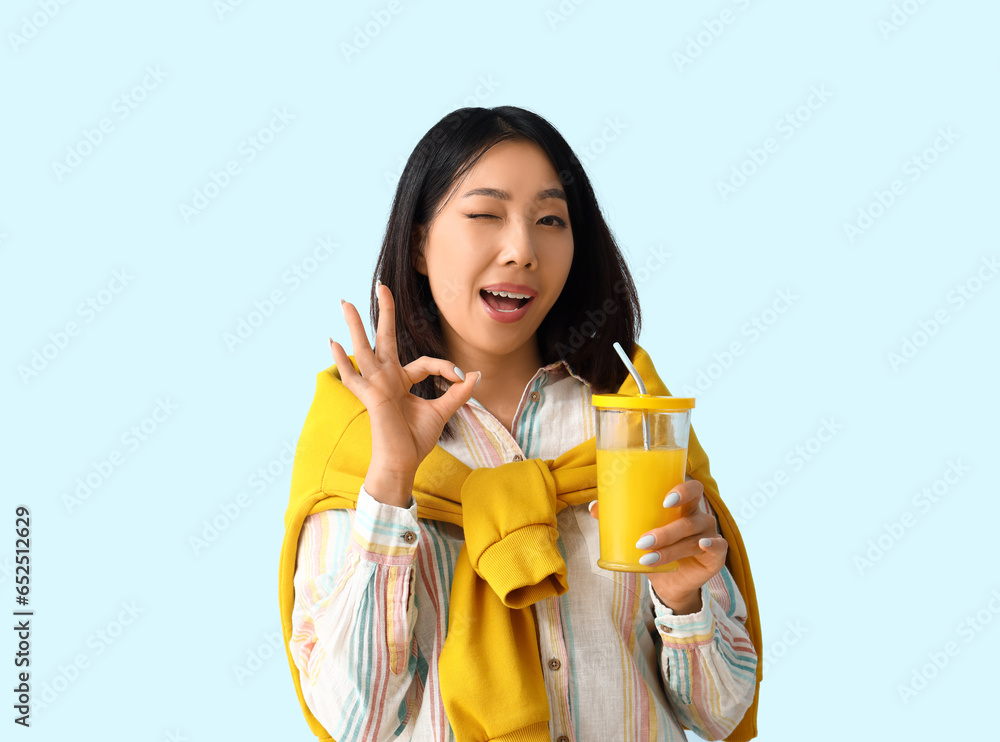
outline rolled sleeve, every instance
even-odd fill
[[[411,564],[420,542],[420,529],[417,514],[417,505],[412,499],[408,509],[382,503],[373,498],[362,486],[359,493],[352,532],[352,540],[362,559],[381,564],[399,566]]]
[[[711,606],[712,597],[707,582],[700,589],[702,609],[692,614],[675,614],[672,609],[663,604],[653,590],[650,591],[653,599],[655,614],[654,622],[665,646],[672,645],[681,648],[689,649],[713,641],[715,629],[715,621]]]
[[[654,623],[662,643],[661,666],[668,696],[680,722],[705,739],[724,739],[736,727],[753,700],[755,692],[757,656],[745,627],[746,606],[727,569],[723,569],[701,587],[701,610],[690,614],[678,615],[662,603],[653,590]]]

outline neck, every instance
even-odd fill
[[[482,377],[473,397],[495,416],[502,419],[507,416],[512,415],[528,382],[543,364],[533,339],[516,352],[502,356],[479,352],[474,349],[465,349],[453,353],[450,359],[464,372],[481,371]]]

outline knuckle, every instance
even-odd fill
[[[695,518],[685,518],[682,529],[684,537],[688,537],[701,532],[702,528]]]

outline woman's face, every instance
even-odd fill
[[[419,227],[426,237],[422,252],[414,256],[418,272],[428,276],[432,295],[440,311],[443,336],[453,358],[479,359],[485,356],[504,356],[525,347],[534,355],[534,333],[563,290],[573,259],[574,247],[566,200],[558,175],[543,151],[533,142],[506,141],[492,147],[451,193],[443,209],[427,228]],[[533,296],[521,310],[507,311],[500,305],[491,309],[484,288],[502,283],[519,285],[513,292]]]

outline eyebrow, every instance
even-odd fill
[[[473,196],[485,196],[507,201],[511,200],[510,194],[502,189],[487,187],[473,189],[463,194],[462,198]],[[562,189],[556,188],[539,191],[535,200],[540,201],[554,198],[566,200],[566,194]]]

